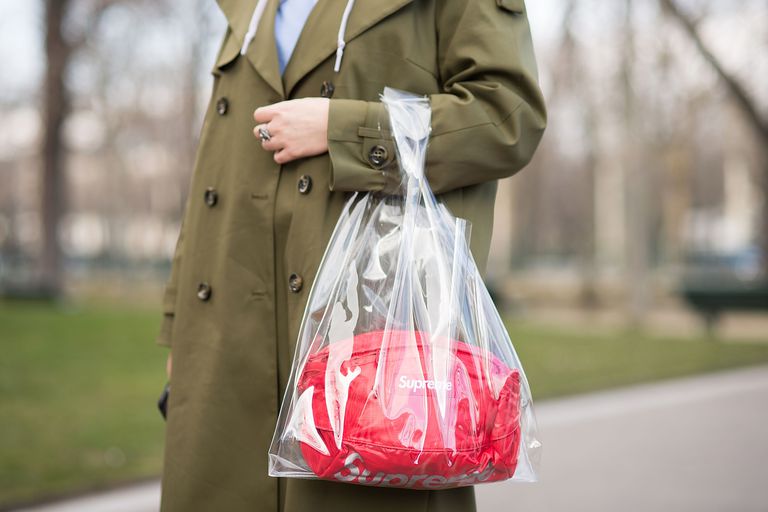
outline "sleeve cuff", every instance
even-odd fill
[[[400,175],[395,156],[395,149],[389,129],[388,117],[382,103],[347,99],[330,100],[328,127],[328,150],[330,158],[330,191],[382,191],[393,194],[399,187]]]

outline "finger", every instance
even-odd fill
[[[254,111],[253,116],[254,120],[258,123],[268,123],[277,113],[280,109],[280,103],[283,102],[279,102],[274,104],[263,106],[258,108]]]
[[[262,140],[261,143],[263,149],[269,151],[279,151],[284,149],[284,144],[280,138],[274,138],[274,137],[267,141]]]
[[[273,157],[275,162],[282,165],[291,161],[295,159],[295,156],[286,148],[282,148],[275,152]]]

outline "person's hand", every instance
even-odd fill
[[[171,376],[172,368],[172,355],[170,351],[169,351],[166,364],[166,371],[168,380],[170,380]]]
[[[276,103],[255,109],[253,117],[257,124],[253,131],[254,136],[261,140],[259,129],[265,126],[271,138],[267,141],[262,140],[262,147],[266,150],[274,152],[273,158],[279,165],[301,158],[325,153],[328,149],[327,138],[329,103],[329,98],[300,98]]]

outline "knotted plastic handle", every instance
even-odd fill
[[[380,97],[388,112],[390,121],[390,126],[402,170],[408,175],[420,179],[424,176],[424,164],[427,145],[431,129],[431,109],[428,96],[417,96],[412,93],[388,87],[385,87]]]

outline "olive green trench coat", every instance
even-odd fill
[[[433,188],[455,215],[472,221],[471,247],[481,271],[485,266],[490,240],[497,180],[511,175],[525,166],[534,153],[547,122],[523,0],[357,0],[349,16],[340,71],[334,71],[339,23],[347,1],[320,0],[310,15],[282,77],[279,71],[273,31],[277,0],[269,0],[254,39],[245,55],[239,54],[257,0],[217,0],[229,23],[213,68],[214,86],[204,122],[184,216],[163,301],[164,321],[156,343],[172,348],[173,360],[162,483],[162,512],[470,511],[475,509],[473,487],[441,491],[386,489],[312,480],[278,479],[267,476],[267,454],[290,371],[295,342],[308,293],[325,248],[346,199],[352,191],[392,191],[399,179],[386,113],[378,99],[385,85],[431,97],[432,131],[427,153],[427,177]],[[328,153],[279,165],[252,134],[255,108],[293,98],[329,96]]]

